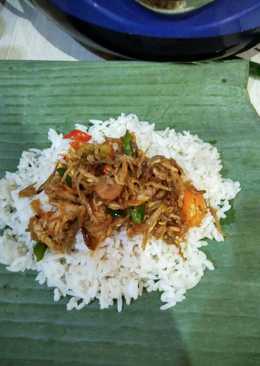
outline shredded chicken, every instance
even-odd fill
[[[19,197],[21,198],[30,197],[34,196],[37,192],[35,188],[34,184],[33,184],[20,191],[19,193]]]
[[[87,246],[93,250],[115,231],[124,226],[129,236],[142,235],[144,246],[151,237],[163,240],[171,245],[178,245],[190,227],[199,225],[208,210],[202,192],[197,191],[187,179],[175,160],[158,155],[151,158],[147,157],[143,151],[137,147],[134,134],[129,133],[126,138],[113,139],[108,137],[103,144],[83,143],[79,146],[70,148],[67,154],[57,164],[55,170],[37,192],[44,190],[52,207],[51,211],[46,212],[41,208],[40,201],[36,199],[31,203],[35,214],[30,220],[29,229],[32,239],[43,243],[55,252],[69,252],[74,248],[76,233],[81,232]],[[31,186],[21,192],[19,196],[37,195],[35,188]]]

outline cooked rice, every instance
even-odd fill
[[[182,246],[184,259],[176,246],[167,244],[160,240],[151,240],[144,250],[141,245],[143,238],[135,237],[130,239],[123,230],[108,239],[93,252],[85,246],[81,233],[77,234],[75,251],[70,254],[57,254],[47,251],[43,260],[36,262],[33,252],[34,243],[26,230],[30,218],[33,214],[30,204],[33,198],[19,198],[18,192],[35,181],[39,187],[52,172],[59,157],[68,150],[69,141],[64,139],[62,135],[50,128],[48,137],[52,145],[46,150],[31,149],[22,153],[17,172],[13,173],[8,172],[0,182],[0,229],[4,229],[0,241],[0,262],[6,265],[8,270],[16,272],[31,269],[38,271],[36,279],[39,283],[54,288],[54,302],[64,296],[71,296],[67,304],[67,310],[80,309],[97,298],[101,309],[108,308],[116,299],[118,312],[122,310],[123,303],[129,304],[142,295],[143,291],[160,291],[162,304],[161,309],[168,309],[184,299],[187,290],[196,286],[201,279],[206,269],[212,270],[215,268],[200,248],[207,245],[206,239],[224,240],[215,226],[213,216],[208,212],[201,226],[190,230]],[[124,135],[127,129],[135,133],[138,145],[149,157],[160,154],[168,158],[174,158],[197,189],[205,191],[204,197],[209,205],[216,210],[217,216],[222,219],[226,217],[226,213],[231,207],[229,201],[235,197],[240,189],[239,183],[222,177],[221,172],[222,167],[219,154],[216,148],[188,132],[178,133],[172,129],[156,131],[153,124],[139,121],[137,115],[122,115],[117,119],[111,119],[105,122],[92,120],[89,130],[94,142],[99,143],[103,142],[106,136],[115,138]],[[39,196],[44,209],[50,209],[46,195],[42,192]],[[76,125],[77,129],[88,130],[84,125]]]

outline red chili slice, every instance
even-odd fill
[[[91,139],[91,135],[87,133],[80,130],[74,129],[76,130],[73,130],[67,134],[64,135],[64,139],[71,139],[72,141],[70,145],[75,149],[78,149],[82,143],[86,143]]]

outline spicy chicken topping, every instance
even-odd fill
[[[179,245],[189,228],[199,226],[208,210],[207,205],[203,197],[203,192],[199,192],[186,178],[181,168],[174,159],[169,159],[159,155],[150,158],[137,146],[135,135],[129,131],[121,138],[108,138],[101,144],[90,143],[91,136],[78,130],[74,130],[64,138],[71,138],[71,145],[67,154],[58,161],[55,170],[43,185],[36,191],[33,185],[20,192],[20,197],[35,196],[32,205],[35,215],[30,219],[29,228],[32,239],[42,243],[54,251],[61,252],[70,252],[74,247],[76,234],[80,231],[86,244],[90,249],[95,250],[104,240],[124,226],[129,236],[142,235],[144,246],[151,237],[163,240],[170,245]],[[40,191],[45,192],[53,209],[47,212],[43,210],[37,196]]]

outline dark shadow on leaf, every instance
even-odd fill
[[[125,306],[122,312],[118,313],[115,306],[105,310],[100,310],[96,301],[80,311],[74,310],[66,311],[67,297],[54,305],[52,290],[47,289],[45,285],[40,286],[34,281],[35,273],[30,271],[13,275],[0,266],[1,274],[5,275],[5,281],[0,282],[0,290],[9,303],[4,309],[4,303],[0,302],[0,314],[7,322],[9,318],[21,326],[25,341],[30,352],[24,352],[23,343],[17,344],[16,353],[30,364],[37,355],[37,360],[46,360],[46,355],[54,362],[55,366],[70,364],[74,366],[141,366],[145,365],[154,366],[192,366],[191,362],[181,335],[174,318],[174,309],[163,311],[159,310],[160,303],[158,294],[152,293],[143,295],[139,300],[135,301],[129,306]],[[12,360],[15,354],[9,352],[11,348],[0,348],[0,358]],[[17,337],[17,327],[9,326],[8,332],[10,343]]]

